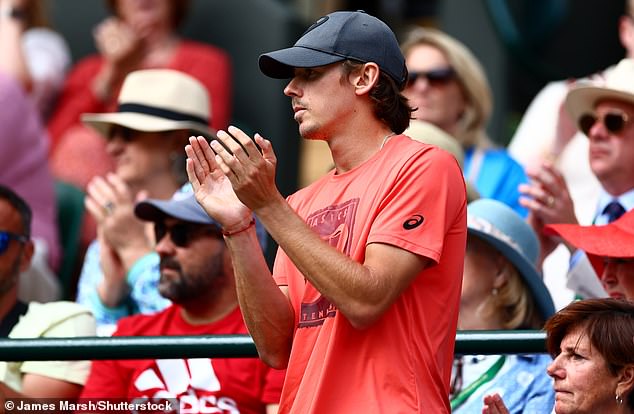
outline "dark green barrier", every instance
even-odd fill
[[[130,359],[153,358],[197,358],[201,357],[230,358],[252,357],[257,355],[252,339],[247,335],[218,335],[216,336],[106,337],[61,338],[15,339],[0,340],[0,360],[9,361],[61,360]],[[521,354],[545,352],[545,333],[537,331],[464,331],[457,334],[456,341],[456,354]]]

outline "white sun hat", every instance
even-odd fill
[[[202,83],[191,76],[179,71],[167,69],[150,69],[131,72],[125,79],[118,97],[118,107],[116,112],[108,113],[84,113],[81,118],[82,122],[95,129],[103,136],[107,136],[112,126],[117,125],[145,132],[158,132],[188,129],[197,134],[211,138],[216,135],[209,127],[211,116],[210,100],[206,89]]]
[[[612,99],[627,102],[634,105],[634,59],[622,59],[615,67],[607,72],[604,78],[594,79],[591,81],[581,83],[577,86],[573,87],[568,93],[565,100],[565,107],[575,122],[584,114],[593,112],[597,103],[601,100]]]

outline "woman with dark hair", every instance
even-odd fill
[[[553,378],[556,395],[555,410],[556,414],[574,414],[608,413],[617,414],[634,413],[634,305],[630,302],[613,299],[594,299],[572,303],[552,317],[545,326],[547,334],[546,347],[554,359],[546,372]]]
[[[177,0],[126,1],[108,0],[107,4],[113,14],[98,25],[93,33],[98,54],[83,59],[72,70],[62,92],[57,108],[48,125],[51,142],[52,169],[56,177],[73,183],[83,188],[93,176],[104,174],[113,169],[112,160],[106,153],[103,140],[80,124],[80,114],[88,112],[94,113],[113,112],[117,110],[116,98],[122,83],[127,74],[135,70],[159,68],[171,69],[183,72],[199,80],[206,88],[211,100],[212,116],[208,125],[214,129],[226,128],[230,119],[231,97],[231,72],[229,56],[223,50],[210,45],[182,38],[177,31],[187,13],[189,2]]]
[[[573,302],[556,313],[545,324],[547,349],[554,359],[547,369],[548,375],[552,377],[555,394],[554,414],[634,414],[634,304],[627,301],[610,298],[584,300]],[[508,414],[507,410],[499,395],[492,395],[485,398],[484,414]]]

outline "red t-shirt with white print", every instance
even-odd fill
[[[146,398],[179,398],[181,413],[199,413],[264,414],[266,405],[278,403],[284,378],[284,371],[272,369],[256,358],[195,358],[187,359],[106,360],[94,362],[80,399],[95,399],[122,398],[128,401]],[[151,315],[136,315],[120,320],[114,336],[131,336],[243,334],[247,332],[239,307],[222,320],[210,324],[192,325],[183,320],[180,306],[173,305],[158,313]]]

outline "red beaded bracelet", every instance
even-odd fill
[[[241,229],[234,231],[230,232],[223,230],[222,231],[222,235],[227,237],[228,236],[232,236],[243,232],[255,225],[255,219],[252,219],[248,224],[248,225]]]

